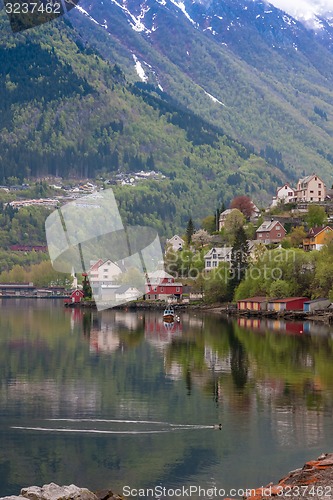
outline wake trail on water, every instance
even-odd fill
[[[133,430],[98,429],[61,428],[21,426],[11,426],[12,429],[21,430],[43,432],[61,432],[101,434],[128,434],[132,435],[139,434],[153,434],[166,433],[174,431],[187,430],[214,429],[215,425],[180,424],[176,424],[167,422],[153,421],[131,420],[107,419],[75,419],[71,418],[65,419],[53,419],[45,419],[49,422],[63,422],[78,423],[82,422],[91,423],[98,423],[143,424],[167,426],[167,428],[161,428]]]

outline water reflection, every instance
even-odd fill
[[[65,484],[74,482],[95,489],[110,487],[121,492],[123,484],[144,487],[164,483],[168,488],[191,483],[207,487],[213,483],[222,488],[264,485],[327,449],[326,443],[332,440],[333,374],[333,331],[326,325],[275,322],[241,318],[238,322],[227,322],[218,316],[203,316],[183,312],[180,323],[166,329],[160,315],[153,312],[95,311],[76,309],[63,309],[59,303],[32,301],[2,301],[0,320],[0,365],[1,373],[0,396],[0,491],[1,495],[17,493],[21,487],[33,483],[42,484],[53,481]],[[213,425],[222,421],[222,431],[215,433]]]

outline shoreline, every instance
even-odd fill
[[[249,311],[240,311],[229,305],[196,303],[194,304],[188,303],[180,304],[173,304],[174,309],[179,311],[184,310],[194,310],[206,313],[210,313],[219,314],[228,319],[246,318],[253,319],[267,319],[291,321],[312,321],[329,325],[333,324],[333,310],[329,311],[323,310],[311,312],[295,311]],[[151,310],[162,311],[166,307],[165,303],[142,301],[137,301],[118,305],[111,309],[130,311],[141,310]],[[87,301],[75,304],[70,304],[66,307],[73,308],[89,308],[96,309],[96,304],[92,301]]]
[[[276,499],[290,500],[291,498],[302,500],[322,500],[333,496],[333,453],[324,453],[315,460],[307,461],[303,466],[288,473],[284,476],[276,483],[271,482],[265,486],[257,488],[249,488],[244,490],[243,500],[270,500],[274,497]],[[115,493],[110,489],[105,489],[93,492],[85,488],[78,487],[74,485],[64,486],[60,486],[54,483],[50,483],[41,487],[33,486],[21,489],[19,495],[15,495],[0,497],[0,500],[24,500],[34,498],[34,500],[124,500],[127,498]],[[239,500],[241,497],[227,497],[223,500]]]

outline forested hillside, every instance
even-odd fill
[[[222,129],[210,124],[181,105],[159,89],[150,85],[128,83],[121,68],[106,61],[86,43],[67,19],[60,19],[42,27],[12,35],[2,11],[0,38],[0,74],[3,98],[0,103],[1,138],[0,143],[0,184],[10,177],[16,177],[20,180],[51,175],[64,177],[91,178],[117,171],[130,172],[141,170],[154,170],[162,172],[166,176],[165,180],[145,182],[136,187],[114,187],[123,215],[132,223],[151,224],[165,234],[184,228],[189,217],[200,220],[236,194],[246,192],[260,203],[291,173],[287,171],[282,159],[274,150],[261,151],[273,165],[268,165],[265,159],[255,154],[252,146],[242,145],[224,133]]]
[[[83,0],[79,3],[88,14],[74,8],[69,17],[89,43],[98,48],[105,58],[118,63],[132,81],[144,79],[162,86],[165,91],[206,120],[222,128],[235,139],[254,145],[257,151],[270,147],[282,154],[284,163],[300,175],[316,170],[331,184],[333,153],[333,93],[331,84],[333,76],[333,55],[331,45],[332,33],[323,30],[315,32],[266,2],[243,0],[214,0],[207,2],[187,0],[168,0],[161,2],[155,0],[97,1]]]

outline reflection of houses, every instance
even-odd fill
[[[158,270],[148,274],[148,279],[145,286],[145,294],[147,300],[167,300],[170,298],[181,299],[183,291],[183,287],[181,283],[175,282],[175,278],[169,274],[162,270]]]
[[[205,345],[204,352],[204,357],[206,366],[214,372],[225,373],[231,373],[231,357],[230,352],[224,359],[220,358],[216,350],[214,350],[209,346]]]
[[[261,325],[262,323],[260,319],[256,318],[248,318],[240,317],[242,318],[238,318],[237,321],[238,326],[245,328],[256,330],[260,330],[261,329]]]
[[[214,247],[204,256],[205,264],[205,272],[218,267],[222,263],[229,263],[230,265],[232,251],[232,247]]]
[[[237,306],[238,310],[244,311],[248,310],[259,311],[266,310],[267,308],[267,300],[269,300],[265,297],[252,297],[254,298],[249,298],[240,300],[237,302]]]
[[[264,221],[261,225],[256,231],[256,239],[260,241],[265,244],[278,243],[282,241],[286,234],[286,231],[282,224],[278,221]]]
[[[161,316],[153,314],[154,315],[145,315],[145,337],[148,342],[159,348],[163,348],[167,344],[171,343],[175,335],[177,336],[182,333],[182,323],[173,323],[167,326],[165,326],[162,320]]]
[[[287,311],[294,311],[298,310],[303,311],[304,303],[308,301],[309,299],[305,297],[292,297],[290,298],[286,298],[270,300],[267,307],[269,311],[274,311],[278,312]]]
[[[324,432],[323,421],[323,412],[317,411],[311,411],[301,404],[297,405],[284,406],[276,408],[272,407],[271,419],[273,432],[276,434],[276,443],[284,449],[287,448],[293,449],[298,444],[304,446],[316,446],[321,440]]]
[[[303,241],[303,247],[305,251],[320,250],[326,242],[328,238],[328,236],[333,234],[333,229],[328,226],[322,227],[311,228],[305,239]]]
[[[92,327],[90,331],[90,352],[99,353],[97,352],[111,353],[115,351],[119,348],[120,344],[120,340],[118,334],[114,331],[113,324],[109,322],[102,321],[101,323],[97,325]]]

